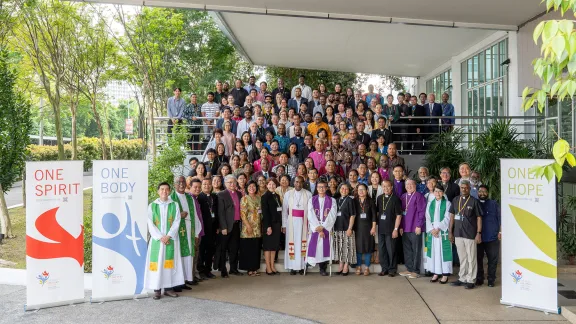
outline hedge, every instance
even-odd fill
[[[116,160],[140,160],[144,158],[145,154],[143,150],[143,142],[141,139],[121,140],[112,140],[113,152],[113,158]],[[92,168],[93,160],[101,159],[102,156],[100,142],[100,138],[94,138],[84,137],[78,139],[78,160],[84,160],[84,171],[88,171]],[[58,160],[58,150],[57,146],[50,146],[28,145],[29,157],[30,161],[53,161]],[[72,153],[72,148],[71,144],[65,144],[64,147],[66,159],[71,159]],[[110,143],[106,142],[107,146]]]

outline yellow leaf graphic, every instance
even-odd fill
[[[557,267],[551,264],[540,260],[532,259],[515,259],[514,262],[526,269],[534,273],[548,278],[553,278],[551,279],[557,278]]]
[[[557,257],[556,250],[556,235],[555,231],[539,218],[533,214],[525,210],[509,204],[511,211],[520,227],[530,240],[544,253],[549,257],[555,261]]]

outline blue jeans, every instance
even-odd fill
[[[366,253],[362,254],[363,253],[357,253],[357,265],[358,267],[361,266],[362,260],[363,258],[364,264],[365,266],[369,267],[371,263],[370,261],[371,259],[371,255],[370,253]]]

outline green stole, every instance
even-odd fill
[[[444,262],[452,261],[452,255],[451,244],[448,238],[448,231],[440,231],[440,236],[442,244],[442,258]],[[432,255],[432,243],[433,235],[427,234],[425,240],[425,244],[426,256],[431,259]],[[440,217],[439,221],[442,222],[444,220],[446,211],[446,199],[443,197],[441,201],[440,208]],[[435,222],[435,216],[436,198],[430,202],[429,212],[431,219],[431,223]]]
[[[178,232],[179,234],[180,243],[181,257],[194,256],[194,244],[189,244],[189,242],[185,219],[181,218]],[[191,233],[190,233],[192,240],[195,238],[195,205],[193,199],[189,194],[185,194],[190,214],[189,216],[191,220]],[[179,198],[175,190],[171,194],[171,199],[177,203],[182,214],[183,208]]]
[[[149,269],[154,272],[158,271],[158,260],[161,246],[165,246],[165,258],[163,268],[168,269],[174,269],[174,242],[171,238],[169,244],[165,245],[160,241],[152,238],[151,241],[150,264]],[[176,216],[176,204],[172,202],[168,204],[166,230],[165,236],[168,233]],[[152,202],[151,207],[153,214],[153,223],[161,232],[161,218],[160,205]]]

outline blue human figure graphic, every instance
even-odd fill
[[[136,282],[135,294],[141,293],[143,286],[144,273],[147,253],[147,244],[140,232],[136,223],[132,220],[129,206],[125,202],[127,217],[127,222],[122,232],[115,236],[110,238],[101,238],[93,235],[93,242],[98,245],[116,252],[125,257],[132,265],[135,271],[137,279]],[[120,225],[119,217],[112,213],[105,213],[102,218],[102,225],[105,231],[110,234],[118,232]]]

